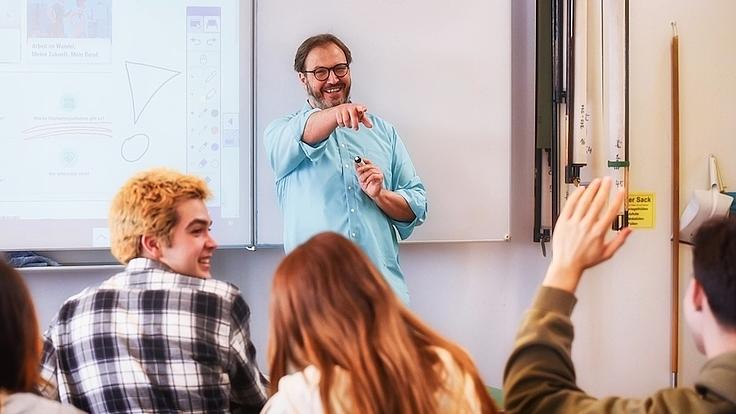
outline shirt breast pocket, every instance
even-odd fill
[[[369,160],[373,164],[378,167],[383,174],[384,178],[384,184],[386,188],[391,189],[392,176],[391,159],[391,155],[390,150],[379,148],[374,148],[366,152],[365,158]]]

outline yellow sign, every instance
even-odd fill
[[[654,228],[655,224],[655,193],[631,192],[628,197],[629,225],[632,228]]]

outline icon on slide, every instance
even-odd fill
[[[169,81],[180,74],[182,72],[161,67],[140,63],[126,61],[125,64],[131,95],[134,119],[134,124],[136,124],[152,99]]]
[[[74,96],[70,94],[66,94],[61,97],[59,105],[64,112],[72,112],[77,109],[77,104],[75,96]]]
[[[67,149],[62,151],[61,156],[61,160],[64,167],[72,167],[76,164],[78,159],[78,155],[76,151],[71,149]]]
[[[124,160],[132,163],[138,161],[144,156],[148,149],[150,144],[150,139],[148,135],[139,133],[124,139],[121,146],[121,156]]]

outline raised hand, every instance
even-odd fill
[[[611,224],[624,200],[625,195],[624,191],[619,191],[610,205],[606,208],[612,184],[610,177],[593,180],[587,188],[581,186],[569,197],[555,225],[552,244],[553,252],[552,261],[542,285],[563,289],[574,293],[584,270],[611,258],[622,245],[631,232],[630,228],[625,228],[609,241],[605,241]]]

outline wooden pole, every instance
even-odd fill
[[[670,365],[671,369],[671,387],[678,386],[679,345],[679,246],[680,242],[679,237],[679,189],[679,113],[679,40],[676,23],[672,22],[673,35],[671,45],[672,98],[672,216],[671,277],[671,357]]]

